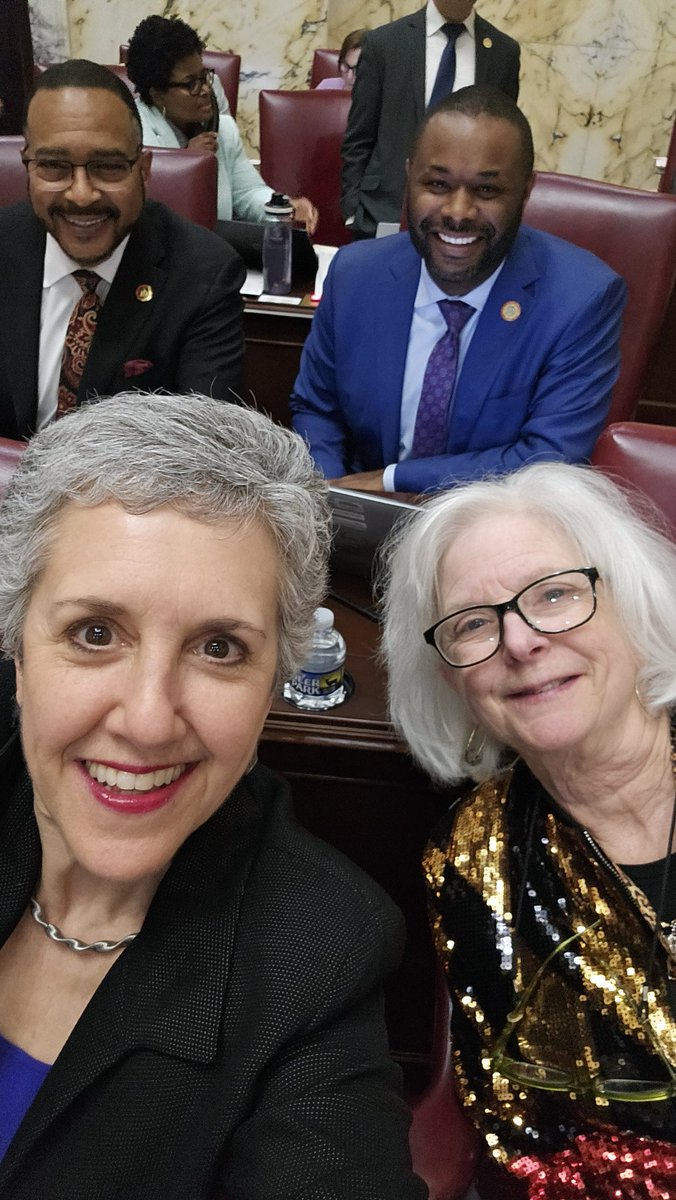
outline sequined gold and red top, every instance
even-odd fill
[[[676,1023],[668,998],[669,953],[666,938],[658,940],[645,1010],[642,1006],[656,920],[652,906],[624,872],[609,861],[588,833],[562,812],[521,762],[508,775],[481,785],[452,808],[426,850],[424,860],[436,946],[446,968],[453,1004],[452,1028],[457,1089],[468,1115],[483,1134],[494,1163],[522,1181],[511,1194],[534,1197],[649,1197],[653,1200],[673,1200],[676,1196],[676,1091],[670,1074],[676,1066]],[[565,940],[586,931],[550,959],[512,1031],[506,1052],[512,1062],[534,1064],[545,1076],[560,1071],[570,1077],[570,1088],[553,1091],[512,1082],[496,1070],[493,1054],[496,1043],[542,964]],[[640,1100],[607,1099],[598,1081],[633,1081]],[[672,1095],[658,1101],[644,1098],[655,1082]]]

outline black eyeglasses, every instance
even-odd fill
[[[210,88],[213,83],[215,73],[213,69],[206,68],[198,75],[190,76],[184,80],[180,81],[171,82],[167,84],[165,90],[173,88],[177,88],[185,90],[192,96],[198,96],[206,84]]]
[[[528,1004],[545,971],[554,959],[566,951],[571,944],[596,929],[602,923],[598,921],[565,939],[547,956],[520,997],[515,1008],[508,1014],[505,1028],[495,1041],[490,1058],[490,1069],[520,1087],[556,1092],[574,1092],[622,1102],[651,1102],[668,1100],[676,1096],[676,1073],[657,1042],[647,1017],[642,1018],[636,1008],[637,1022],[660,1059],[668,1078],[663,1080],[646,1080],[627,1078],[606,1079],[599,1075],[594,1075],[579,1064],[574,1072],[565,1071],[557,1067],[516,1060],[506,1053],[509,1040],[526,1013]],[[613,976],[604,971],[606,986],[620,995],[632,1008],[636,1007]]]
[[[108,159],[94,158],[83,163],[75,163],[69,160],[40,155],[33,157],[23,155],[22,160],[30,175],[35,176],[48,189],[62,189],[70,186],[76,169],[84,169],[90,182],[96,187],[107,189],[123,185],[128,181],[133,168],[140,158],[142,149],[140,145],[134,158],[117,157]]]
[[[596,567],[585,567],[552,573],[529,584],[509,600],[498,604],[472,606],[455,612],[443,618],[424,632],[424,641],[434,646],[444,661],[453,667],[464,668],[483,662],[496,654],[503,640],[505,612],[516,612],[529,627],[541,633],[552,634],[567,632],[588,622],[596,611],[596,584],[600,577]]]

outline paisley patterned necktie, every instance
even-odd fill
[[[71,273],[83,291],[70,316],[65,338],[58,389],[56,419],[77,408],[77,393],[96,327],[101,301],[96,292],[96,288],[102,278],[96,272],[82,270],[78,270]]]

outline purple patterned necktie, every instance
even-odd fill
[[[442,300],[437,303],[447,325],[447,330],[433,348],[426,366],[416,418],[410,458],[432,457],[446,453],[449,407],[456,379],[459,351],[459,334],[476,309],[462,301]]]
[[[465,25],[461,23],[454,23],[448,22],[440,28],[447,38],[447,43],[443,50],[439,66],[428,105],[430,109],[447,96],[451,94],[455,80],[456,62],[456,40],[465,30]]]
[[[102,278],[94,271],[78,270],[71,273],[83,292],[71,313],[66,333],[58,388],[57,409],[55,415],[57,419],[76,408],[77,404],[77,392],[94,335],[101,304],[96,289]]]

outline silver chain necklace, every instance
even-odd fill
[[[44,919],[41,907],[36,898],[30,898],[31,914],[35,922],[44,930],[46,935],[53,941],[66,946],[70,949],[77,952],[91,951],[99,953],[113,952],[131,943],[137,937],[137,933],[132,933],[116,942],[101,940],[90,943],[85,943],[78,939],[64,936],[58,928]]]

